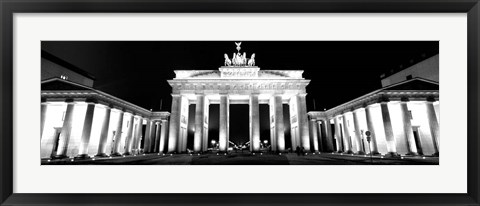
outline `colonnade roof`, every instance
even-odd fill
[[[67,101],[82,102],[93,102],[105,105],[106,106],[117,109],[147,118],[154,119],[166,119],[171,113],[164,111],[151,111],[139,106],[106,93],[74,82],[58,78],[51,78],[41,82],[41,95],[42,101],[51,102],[63,102]]]
[[[312,111],[308,112],[309,117],[319,119],[331,118],[338,115],[371,105],[376,103],[392,101],[433,101],[439,100],[439,83],[437,82],[418,77],[387,86],[364,95],[325,111]]]

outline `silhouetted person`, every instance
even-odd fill
[[[298,156],[300,156],[301,150],[300,146],[297,146],[296,148],[296,152]]]

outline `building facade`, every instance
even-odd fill
[[[92,88],[60,78],[54,78],[42,81],[41,124],[41,158],[66,158],[71,157],[82,158],[116,156],[158,152],[164,151],[167,144],[167,136],[169,112],[153,112]]]
[[[208,109],[210,104],[219,104],[220,108],[219,133],[219,151],[227,151],[229,142],[229,127],[230,123],[229,112],[229,104],[249,104],[250,151],[260,151],[260,127],[259,104],[268,104],[270,109],[270,139],[272,151],[285,151],[285,141],[292,141],[293,147],[299,146],[310,150],[310,141],[306,102],[306,88],[310,81],[303,78],[301,70],[262,70],[254,64],[255,53],[250,58],[246,58],[246,53],[241,54],[239,44],[236,52],[231,59],[225,53],[225,65],[216,70],[204,70],[200,71],[180,70],[175,71],[176,77],[168,81],[172,88],[172,107],[170,120],[168,152],[186,152],[187,146],[188,108],[190,104],[195,104],[195,121],[194,152],[202,152],[207,150],[209,115]],[[291,132],[291,140],[285,140],[283,104],[288,104],[290,108]]]

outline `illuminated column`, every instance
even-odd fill
[[[120,149],[122,133],[123,122],[124,114],[124,110],[120,111],[115,135],[114,140],[114,145],[112,153],[111,157],[112,156],[120,156]]]
[[[140,152],[140,147],[143,125],[143,119],[140,115],[138,118],[135,134],[135,138],[133,148],[134,146],[134,154],[139,154]]]
[[[86,100],[90,102],[85,102],[89,105],[87,105],[86,115],[85,115],[83,127],[78,155],[75,157],[78,158],[84,159],[89,157],[88,154],[88,147],[90,139],[91,131],[93,120],[95,108],[95,103],[89,100]]]
[[[109,126],[111,111],[111,107],[107,106],[105,109],[105,114],[102,124],[100,136],[99,145],[97,153],[95,156],[101,157],[105,157],[109,155],[106,154],[106,149],[108,138],[108,134]]]
[[[359,155],[365,154],[365,153],[364,149],[362,145],[363,145],[361,134],[359,121],[358,116],[358,110],[354,110],[353,112],[353,116],[355,132],[355,137],[357,149],[357,154],[361,154]]]
[[[372,155],[379,155],[377,143],[376,139],[376,135],[373,123],[373,120],[371,110],[371,105],[369,105],[365,107],[366,117],[366,119],[368,131],[370,131],[371,135],[370,134],[371,139],[370,146]]]
[[[228,120],[229,122],[228,115],[228,106],[229,102],[228,97],[226,94],[221,94],[220,97],[220,106],[219,131],[219,147],[220,151],[227,151],[228,149]]]
[[[322,152],[326,149],[324,149],[325,146],[323,140],[325,137],[325,136],[322,132],[322,127],[321,120],[319,119],[317,119],[316,122],[315,122],[318,129],[318,149],[321,153]]]
[[[150,153],[151,143],[151,138],[150,140],[151,132],[151,127],[153,126],[152,124],[152,120],[148,119],[146,121],[146,127],[145,134],[143,138],[144,138],[144,145],[143,150],[144,148],[144,153]]]
[[[297,104],[298,110],[297,108],[298,114],[298,124],[299,134],[298,132],[301,141],[301,145],[306,151],[310,150],[309,133],[309,127],[306,104],[306,93],[302,93],[297,95]]]
[[[201,152],[202,150],[202,143],[204,132],[204,114],[205,104],[204,106],[205,100],[205,95],[203,94],[197,94],[196,97],[196,102],[195,109],[196,107],[195,120],[195,124],[194,145],[194,152]]]
[[[134,118],[134,114],[131,114],[127,124],[127,134],[125,140],[125,146],[124,155],[130,155],[131,153],[133,138],[133,132]]]
[[[325,130],[325,137],[324,137],[326,141],[326,152],[332,152],[334,151],[332,137],[332,133],[330,124],[330,120],[328,119],[324,120],[323,119],[323,123]]]
[[[172,106],[170,120],[169,128],[168,133],[169,131],[168,142],[168,152],[175,152],[177,147],[178,140],[180,137],[181,112],[182,96],[177,94],[172,94]]]
[[[60,135],[58,143],[57,152],[54,158],[59,159],[63,158],[67,158],[66,153],[67,153],[68,145],[70,138],[72,126],[73,112],[74,108],[74,104],[73,100],[66,100],[67,104],[67,108],[65,114],[63,124]]]
[[[383,122],[385,133],[385,138],[386,136],[388,154],[385,155],[393,157],[399,156],[397,152],[396,151],[396,144],[394,135],[390,116],[388,106],[388,101],[385,101],[385,100],[380,103]]]
[[[433,156],[439,156],[439,146],[438,142],[439,134],[439,125],[435,112],[434,108],[433,103],[435,100],[432,98],[428,98],[426,103],[426,107],[429,124],[431,135],[432,137],[434,153]]]
[[[156,127],[155,136],[155,140],[153,152],[157,153],[159,152],[160,136],[160,132],[161,122],[157,121],[156,123],[155,121]]]
[[[42,139],[44,126],[45,124],[46,115],[47,111],[47,104],[44,99],[42,99],[41,106],[41,123],[40,127],[41,127],[40,137],[41,135],[40,139]]]
[[[406,138],[405,142],[407,143],[408,152],[407,155],[418,155],[417,151],[411,123],[411,115],[408,109],[407,103],[409,99],[403,98],[402,97],[401,104],[400,102],[402,116],[404,137]]]
[[[250,151],[252,151],[256,152],[260,150],[260,132],[259,111],[259,107],[258,94],[251,94],[250,96],[249,105],[250,135]]]
[[[311,137],[312,148],[314,152],[318,152],[319,151],[318,142],[318,127],[316,121],[316,119],[312,118],[310,120],[310,128],[312,137],[311,135],[310,139]]]
[[[166,140],[167,140],[166,136],[168,129],[168,120],[161,120],[161,132],[160,137],[159,152],[163,153],[164,151],[165,153]]]
[[[345,151],[346,149],[345,153],[350,154],[352,154],[353,153],[352,148],[352,143],[350,133],[348,129],[348,125],[346,113],[345,112],[342,116],[343,122],[344,137],[345,147],[346,145]]]
[[[149,138],[150,145],[149,146],[149,151],[150,153],[154,153],[155,151],[155,144],[156,130],[157,122],[152,120],[150,129],[150,133],[148,134],[150,134],[148,138]]]
[[[208,97],[205,98],[204,107],[204,114],[203,119],[204,125],[203,123],[204,130],[202,142],[202,151],[207,151],[208,149],[208,135],[209,129],[208,131],[209,125],[209,107],[210,103]]]
[[[275,147],[275,151],[277,150],[281,152],[285,152],[285,143],[284,126],[283,107],[282,96],[280,95],[277,95],[273,96],[273,101],[274,105],[273,106],[274,114],[275,134],[274,141]]]
[[[342,138],[340,128],[341,130],[341,128],[338,122],[338,117],[334,117],[335,134],[336,143],[337,151],[335,151],[339,153],[343,152],[342,140],[340,139]]]

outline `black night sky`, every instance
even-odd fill
[[[439,49],[439,41],[277,41],[243,41],[241,52],[246,52],[249,58],[252,53],[256,54],[256,64],[262,70],[304,70],[304,78],[312,80],[307,89],[307,111],[328,109],[380,88],[380,75],[400,70],[438,53]],[[234,41],[112,41],[42,41],[42,49],[90,73],[96,77],[94,88],[148,109],[159,110],[162,99],[162,111],[171,111],[171,89],[166,80],[175,78],[173,70],[215,70],[224,64],[224,52],[231,56],[236,51]],[[248,141],[248,105],[232,105],[230,111],[231,116],[230,139],[238,144]],[[218,105],[210,105],[210,124],[209,139],[218,139]],[[268,120],[268,105],[260,105],[261,127],[261,139],[269,139]],[[195,105],[191,105],[190,123],[193,123]],[[191,139],[194,135],[189,135],[189,144]],[[289,110],[286,105],[283,110]],[[288,133],[285,140],[289,140]]]

